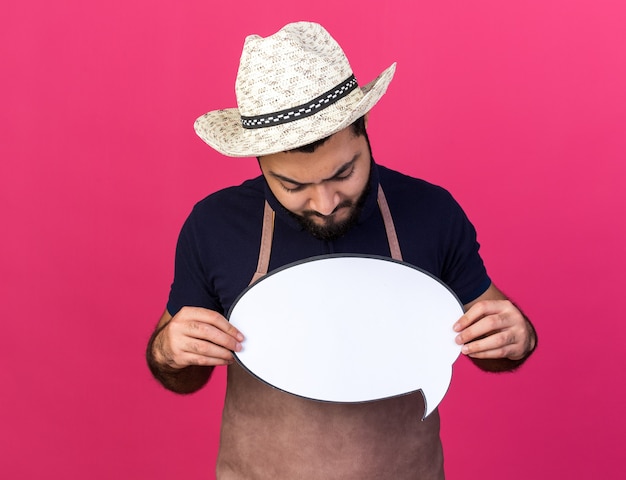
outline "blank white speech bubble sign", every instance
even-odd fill
[[[295,395],[321,401],[336,402],[361,402],[378,400],[421,390],[426,404],[424,418],[430,414],[442,400],[450,385],[453,363],[459,355],[461,347],[455,343],[454,322],[464,313],[461,304],[448,287],[430,275],[408,264],[382,257],[330,255],[305,260],[270,273],[242,293],[229,312],[229,321],[245,335],[242,351],[236,354],[237,361],[252,374],[273,387]]]

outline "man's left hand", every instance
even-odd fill
[[[519,364],[533,351],[536,345],[536,334],[532,325],[525,315],[492,284],[486,292],[475,300],[465,306],[466,312],[455,324],[453,328],[457,333],[456,342],[462,346],[462,353],[474,359],[505,359],[513,362],[511,368],[515,368]],[[495,368],[506,370],[510,368]]]

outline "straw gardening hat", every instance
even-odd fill
[[[395,62],[373,81],[360,88],[344,53],[339,45],[320,24],[305,22],[298,22],[287,25],[273,35],[263,38],[257,35],[248,36],[245,41],[235,86],[238,108],[224,109],[210,112],[197,119],[194,126],[196,133],[209,145],[224,155],[235,157],[261,156],[297,148],[333,134],[345,128],[370,110],[384,94],[395,72]]]

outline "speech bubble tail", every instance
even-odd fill
[[[422,418],[422,422],[424,420],[435,410],[446,394],[450,384],[452,373],[452,368],[450,368],[449,373],[431,381],[428,385],[424,385],[421,389],[421,392],[424,399],[424,413]]]

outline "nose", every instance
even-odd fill
[[[309,202],[310,209],[322,215],[326,216],[332,214],[335,209],[340,202],[339,196],[335,189],[330,185],[325,183],[314,185]]]

